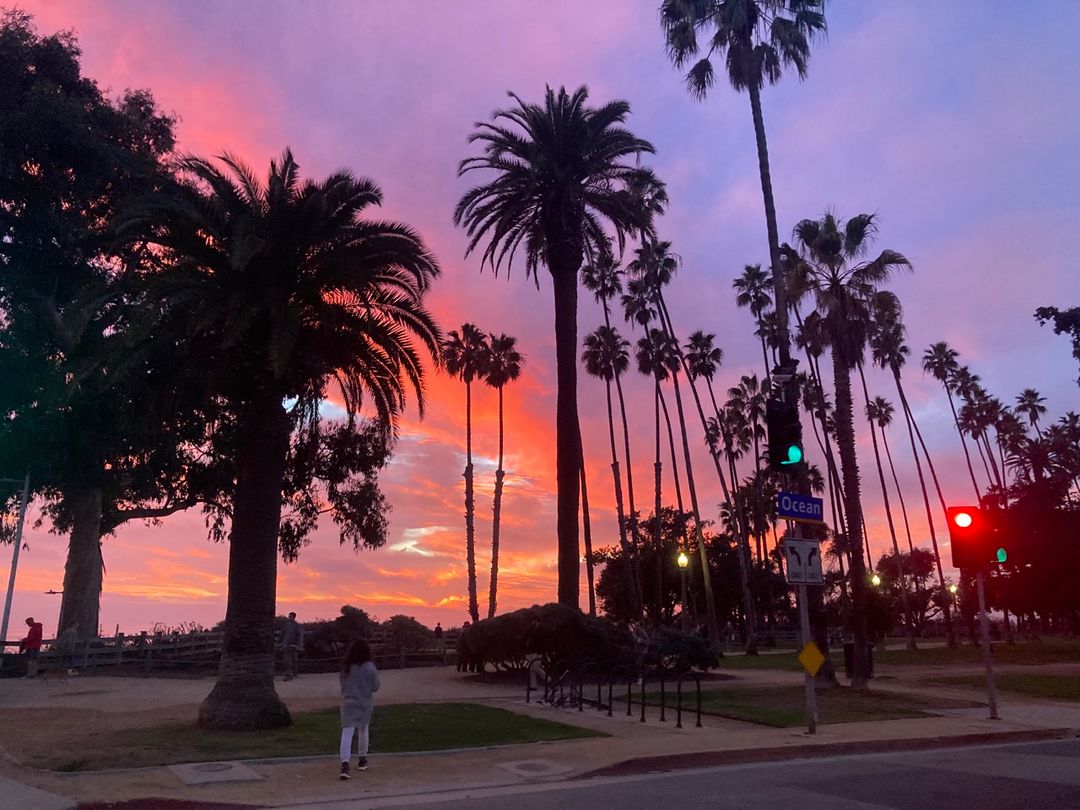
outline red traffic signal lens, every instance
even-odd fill
[[[973,521],[972,515],[967,512],[957,512],[953,517],[954,523],[961,528],[967,528],[971,526]]]

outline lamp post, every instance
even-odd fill
[[[20,481],[23,485],[20,501],[18,520],[15,533],[13,554],[9,577],[9,580],[0,627],[0,655],[2,655],[6,645],[10,614],[18,562],[22,541],[22,537],[29,494],[29,473]],[[19,479],[0,479],[5,482],[12,483],[18,483]]]
[[[676,561],[679,568],[681,582],[682,630],[686,633],[690,632],[689,617],[687,597],[687,570],[689,563],[689,559],[685,551],[680,551]]]
[[[878,573],[876,571],[871,578],[871,584],[875,587],[879,587],[881,583],[881,579]]]

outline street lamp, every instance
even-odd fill
[[[878,587],[881,583],[881,579],[878,573],[876,571],[871,578],[871,582],[874,587]]]
[[[689,563],[689,558],[685,551],[680,551],[676,561],[679,568],[681,581],[682,628],[683,632],[690,633],[689,614],[687,607],[687,570]]]
[[[958,588],[957,584],[953,583],[948,586],[948,589],[953,596],[957,595]]]

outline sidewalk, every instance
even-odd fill
[[[934,740],[962,738],[983,740],[1003,732],[1045,733],[1049,730],[1080,734],[1080,705],[1029,701],[1008,696],[1001,701],[1001,721],[986,720],[986,709],[942,710],[942,715],[911,719],[826,725],[812,738],[801,729],[776,729],[706,715],[703,729],[694,728],[693,715],[683,716],[684,729],[674,729],[674,711],[662,725],[655,709],[650,709],[646,724],[617,710],[611,719],[603,712],[547,708],[525,703],[521,687],[470,683],[449,668],[435,668],[385,672],[380,702],[468,700],[602,731],[611,737],[444,752],[380,755],[374,739],[371,769],[348,782],[338,782],[335,741],[328,741],[326,757],[247,762],[259,781],[185,785],[170,768],[160,767],[104,772],[61,773],[31,770],[9,760],[0,764],[0,773],[26,787],[48,792],[39,805],[26,801],[13,806],[60,808],[69,800],[118,801],[142,796],[267,806],[297,805],[426,793],[465,787],[493,787],[573,777],[608,769],[634,759],[652,763],[662,754],[661,770],[679,766],[679,755],[690,765],[708,751],[743,757],[768,749],[770,757],[784,756],[785,749],[803,756],[808,748],[829,751],[845,745],[932,745]],[[59,702],[68,710],[119,712],[164,705],[195,708],[212,684],[209,680],[138,680],[114,678],[91,678],[45,689],[31,682],[0,688],[0,710],[55,708]],[[332,675],[310,675],[276,686],[293,709],[333,705],[337,679]],[[801,680],[797,673],[745,671],[724,686],[793,683]],[[905,678],[875,683],[875,689],[902,691],[919,688]],[[1,797],[13,796],[0,785]]]

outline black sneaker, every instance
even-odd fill
[[[359,757],[358,761],[357,770],[362,771],[367,770],[369,765],[367,757]]]
[[[340,780],[350,780],[349,763],[346,761],[341,763],[340,776]]]

